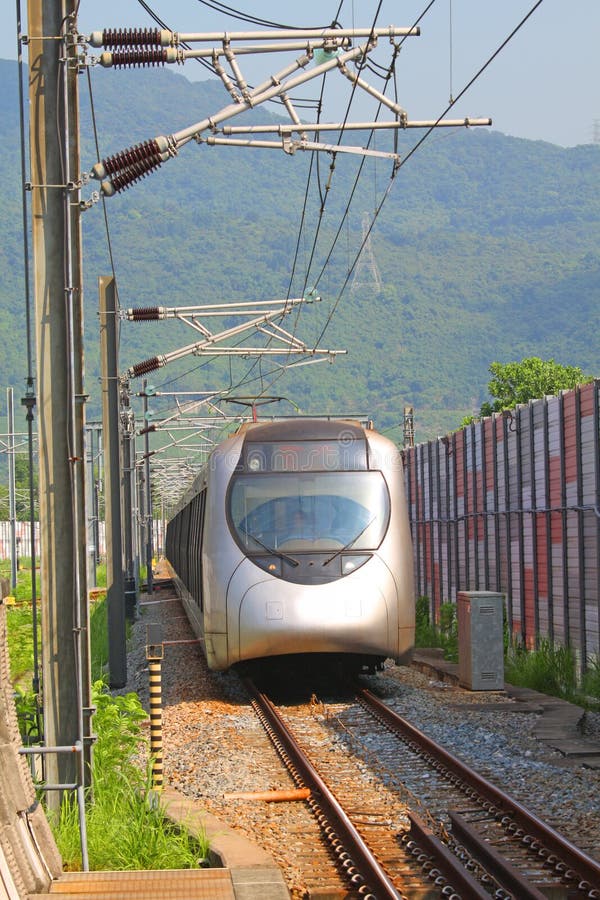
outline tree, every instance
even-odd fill
[[[489,366],[489,371],[493,377],[488,384],[488,390],[493,400],[484,402],[480,410],[480,416],[488,416],[495,412],[513,408],[519,404],[548,395],[555,395],[562,390],[570,389],[593,380],[593,376],[586,376],[579,367],[563,365],[552,360],[543,360],[537,357],[529,357],[517,362],[504,363],[494,362]],[[464,419],[461,425],[465,426],[474,420],[472,416]]]

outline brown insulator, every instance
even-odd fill
[[[167,49],[162,47],[134,48],[117,49],[113,51],[112,56],[113,66],[117,68],[136,67],[150,67],[162,65],[164,66],[167,61]]]
[[[156,139],[152,139],[136,145],[101,161],[107,174],[111,175],[118,172],[126,170],[138,164],[150,163],[149,170],[161,164],[160,150]]]
[[[128,319],[131,321],[152,321],[159,320],[160,316],[160,311],[159,307],[147,307],[143,308],[132,309],[128,311]]]
[[[155,162],[137,163],[111,177],[111,181],[115,193],[122,191],[143,178],[152,171],[161,165],[160,161]]]
[[[155,356],[140,363],[136,364],[129,370],[133,377],[138,377],[160,368],[160,362],[159,358]]]
[[[105,29],[102,34],[103,40],[103,46],[108,49],[114,49],[122,47],[138,47],[161,46],[161,33],[159,29],[133,29]]]

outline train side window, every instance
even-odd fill
[[[196,603],[197,602],[201,611],[204,608],[203,597],[203,568],[202,559],[204,532],[204,527],[206,504],[206,487],[198,496],[198,521],[199,525],[197,539],[197,557],[196,561],[197,583]]]
[[[199,547],[199,498],[196,494],[191,503],[191,527],[190,525],[191,536],[190,547],[191,545],[190,562],[190,592],[196,603],[198,602],[197,598],[198,594],[198,567],[196,563]]]

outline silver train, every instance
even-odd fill
[[[246,424],[214,450],[178,507],[167,528],[166,555],[176,574],[175,580],[195,634],[202,640],[209,668],[220,671],[244,661],[284,655],[313,654],[342,657],[345,666],[354,671],[376,671],[387,658],[407,664],[413,648],[415,614],[412,552],[401,457],[393,442],[353,420],[294,418]]]

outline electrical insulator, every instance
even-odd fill
[[[161,364],[160,358],[155,356],[155,357],[149,359],[135,365],[128,370],[131,377],[138,377],[160,368]]]
[[[161,319],[161,308],[157,307],[144,307],[146,308],[129,309],[126,311],[127,319],[131,321],[155,321]]]
[[[142,165],[149,164],[153,166],[158,165],[162,162],[160,148],[156,139],[153,139],[136,145],[103,160],[102,163],[106,174],[111,175],[130,168],[137,164]]]
[[[123,190],[127,189],[130,185],[135,183],[143,178],[152,171],[158,167],[161,163],[153,164],[137,164],[126,170],[120,172],[109,180],[102,182],[102,189],[106,196],[111,196]]]
[[[103,47],[113,49],[124,47],[168,46],[174,37],[171,31],[158,29],[129,28],[131,29],[108,29],[92,32],[89,38],[90,45],[94,47]]]
[[[163,66],[167,63],[183,62],[183,59],[175,48],[152,47],[134,48],[121,49],[102,53],[100,57],[100,64],[106,68],[113,67],[118,68]]]
[[[110,180],[102,181],[102,191],[107,196],[111,196],[136,182],[157,168],[172,155],[176,154],[176,148],[170,149],[167,137],[161,136],[130,148],[104,160],[93,167],[90,174],[93,178],[102,179],[107,175],[111,176]]]

